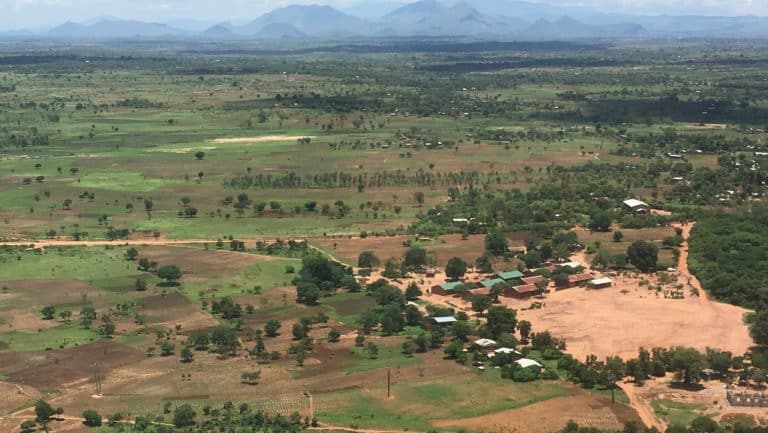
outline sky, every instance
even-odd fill
[[[167,22],[177,20],[202,20],[208,23],[226,21],[242,22],[251,20],[270,10],[290,4],[308,4],[315,3],[326,4],[345,10],[353,10],[359,13],[366,5],[377,4],[369,9],[376,12],[386,9],[387,4],[391,4],[393,8],[407,2],[406,0],[217,0],[213,3],[209,0],[0,0],[0,29],[40,29],[60,24],[66,21],[82,22],[91,19],[106,16],[157,22]],[[588,6],[604,12],[635,13],[650,15],[666,14],[673,15],[693,14],[700,15],[757,15],[768,16],[768,0],[527,0],[531,2],[543,2],[551,4],[576,5]],[[464,0],[471,4],[473,0]]]

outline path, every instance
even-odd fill
[[[682,229],[682,236],[684,240],[683,244],[681,245],[677,269],[680,274],[687,280],[687,283],[698,291],[699,298],[703,304],[708,304],[710,303],[707,292],[704,289],[697,278],[690,272],[688,265],[689,238],[693,227],[695,226],[695,221],[674,226]]]
[[[667,425],[662,421],[656,417],[655,412],[648,402],[643,398],[641,396],[638,390],[639,389],[634,383],[620,382],[617,385],[624,391],[628,398],[630,403],[630,407],[634,408],[640,418],[647,427],[655,427],[661,432],[666,431]]]
[[[345,431],[355,433],[402,433],[408,431],[411,433],[419,433],[409,430],[389,430],[367,429],[361,429],[348,427],[336,426],[323,423],[318,423],[318,426],[314,427],[308,427],[308,430],[323,431]]]

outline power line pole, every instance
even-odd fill
[[[387,398],[388,400],[391,396],[391,370],[389,367],[387,370]]]

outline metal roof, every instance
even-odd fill
[[[437,323],[443,324],[444,323],[453,323],[457,321],[456,317],[450,316],[442,316],[438,317],[433,317],[433,320]]]
[[[635,199],[628,199],[623,202],[627,207],[633,208],[643,206],[648,207],[650,206],[646,203],[642,201]]]
[[[517,279],[523,278],[524,274],[516,270],[512,271],[505,271],[498,274],[499,278],[506,280]]]
[[[500,278],[496,278],[494,279],[490,279],[481,281],[480,283],[483,287],[490,288],[499,283],[505,283],[505,280]]]

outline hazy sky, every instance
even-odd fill
[[[0,29],[37,28],[58,24],[68,20],[79,22],[101,16],[113,16],[121,18],[151,21],[167,21],[177,19],[193,19],[209,21],[237,20],[242,21],[252,19],[265,12],[289,4],[306,4],[315,3],[328,4],[343,9],[370,3],[390,3],[397,5],[408,2],[407,0],[218,0],[214,1],[194,0],[0,0]],[[533,2],[590,6],[603,11],[654,14],[761,15],[768,16],[768,0],[527,0]],[[465,0],[471,4],[473,0]]]

